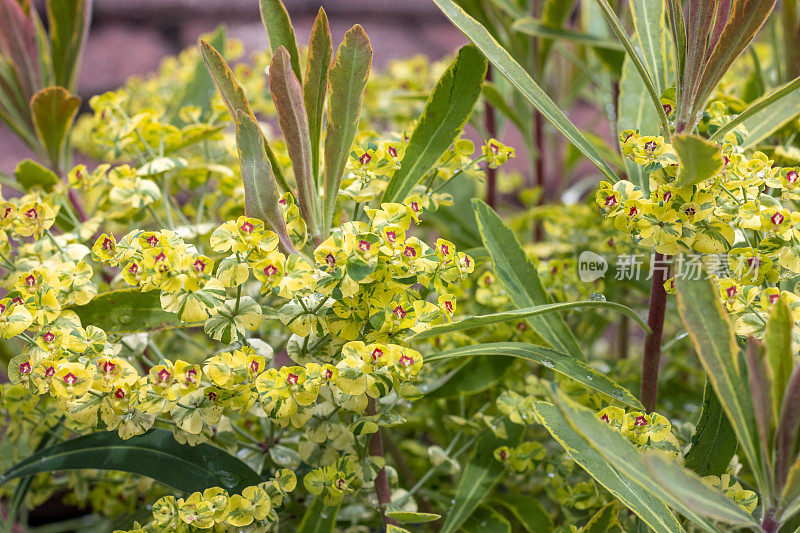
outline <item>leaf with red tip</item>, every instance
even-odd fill
[[[298,190],[298,202],[301,212],[312,235],[317,236],[321,235],[320,216],[318,205],[318,192],[315,188],[311,170],[311,146],[308,119],[304,106],[301,86],[291,69],[289,53],[281,46],[275,51],[270,68],[269,87],[291,161]]]
[[[303,98],[308,119],[311,144],[312,162],[312,174],[315,184],[319,184],[320,149],[322,126],[326,94],[328,90],[328,70],[330,66],[332,54],[332,42],[326,14],[321,6],[310,35],[307,63],[303,88]]]

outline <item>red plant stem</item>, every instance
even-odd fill
[[[69,189],[68,197],[75,211],[79,221],[82,222],[86,221],[88,217],[79,198],[75,189]]]
[[[490,207],[495,208],[496,204],[497,185],[496,182],[496,169],[489,166],[486,168],[487,181],[486,202]],[[489,138],[497,138],[497,128],[496,123],[495,110],[488,100],[485,104],[485,125]],[[492,67],[490,64],[487,69],[485,80],[488,82],[492,82]]]
[[[391,502],[391,491],[389,485],[385,465],[380,471],[374,482],[377,497],[379,504],[383,525],[399,525],[399,523],[393,519],[386,517],[385,513],[387,507]],[[372,435],[368,448],[371,456],[384,457],[384,452],[381,434],[382,428]],[[373,398],[369,398],[366,410],[367,416],[371,416],[377,413],[375,401]]]
[[[653,272],[648,315],[648,325],[651,331],[646,337],[642,365],[640,392],[640,399],[648,414],[655,409],[657,398],[659,368],[664,320],[665,316],[667,296],[664,286],[667,275],[666,268],[653,268]],[[653,257],[653,265],[664,264],[666,258],[663,254],[657,253]]]

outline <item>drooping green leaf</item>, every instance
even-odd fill
[[[678,310],[692,340],[699,358],[737,436],[741,448],[755,474],[760,486],[764,487],[766,482],[761,466],[761,455],[753,405],[751,396],[745,393],[750,385],[739,370],[739,349],[728,317],[722,307],[715,289],[711,281],[707,279],[690,279],[686,277],[677,279],[678,297]]]
[[[260,0],[260,10],[262,21],[268,35],[270,47],[274,54],[279,47],[283,46],[288,52],[290,57],[291,67],[297,79],[301,84],[303,80],[300,65],[300,58],[294,31],[289,15],[282,1],[283,0]]]
[[[701,476],[713,475],[718,476],[724,474],[736,450],[737,444],[736,435],[708,380],[705,386],[701,413],[691,443],[691,447],[685,456],[684,465]]]
[[[348,31],[338,49],[329,73],[329,86],[327,122],[324,151],[325,155],[325,171],[323,205],[323,221],[325,233],[329,231],[334,217],[339,188],[357,130],[363,96],[372,63],[372,49],[369,39],[361,26],[357,25]]]
[[[618,312],[631,318],[647,332],[649,328],[644,320],[631,309],[618,303],[601,301],[580,301],[574,302],[553,303],[508,311],[469,317],[448,323],[435,326],[415,334],[408,338],[409,341],[418,341],[451,332],[496,324],[549,313],[571,310],[582,310],[603,309]]]
[[[488,30],[471,17],[452,0],[433,0],[448,18],[471,39],[497,69],[501,73],[578,149],[608,177],[614,181],[619,179],[595,148],[537,84],[524,69],[492,36]]]
[[[54,84],[65,88],[71,91],[76,87],[81,55],[88,31],[91,15],[91,0],[47,0],[48,19],[50,30],[50,52],[54,77]]]
[[[511,524],[505,517],[492,507],[484,506],[479,506],[472,514],[462,525],[460,531],[467,533],[512,533]]]
[[[312,236],[321,236],[321,213],[318,194],[312,174],[311,165],[311,144],[308,119],[304,105],[301,84],[290,69],[290,57],[285,48],[279,47],[274,52],[270,67],[269,88],[290,158],[298,190],[298,203],[302,215]]]
[[[463,469],[455,495],[455,503],[451,506],[445,522],[441,530],[442,533],[454,533],[460,528],[478,507],[505,472],[505,466],[494,458],[494,450],[507,442],[497,438],[490,430],[485,430],[475,445],[475,452]],[[522,433],[522,426],[507,423],[506,428],[509,437],[508,442],[515,446],[520,440]]]
[[[562,414],[573,430],[580,434],[585,440],[619,472],[623,472],[642,488],[667,504],[707,531],[717,531],[706,517],[728,522],[735,525],[741,524],[745,525],[754,524],[753,520],[737,505],[719,492],[703,484],[698,476],[683,468],[673,461],[667,461],[659,452],[639,450],[620,432],[612,428],[592,411],[572,400],[564,393],[553,386],[554,391],[551,395]],[[657,481],[652,469],[657,469],[661,475],[685,480],[683,486],[672,489],[663,486],[661,481]],[[650,457],[656,457],[661,460],[650,460]]]
[[[606,533],[615,529],[620,530],[618,518],[619,518],[619,502],[613,501],[600,509],[581,530],[581,533]]]
[[[245,215],[261,219],[278,235],[283,249],[292,253],[296,253],[288,234],[279,203],[280,196],[265,149],[266,144],[263,133],[257,123],[248,115],[243,110],[239,110],[236,128],[236,138],[239,155],[241,173],[245,191]]]
[[[607,50],[622,51],[623,47],[617,42],[601,37],[573,30],[552,27],[533,17],[525,17],[517,20],[512,24],[512,29],[531,36],[575,43],[591,47],[599,48]]]
[[[60,165],[68,138],[68,133],[77,113],[80,103],[80,98],[71,94],[62,87],[47,87],[36,93],[31,100],[31,111],[36,134],[46,151],[53,165]]]
[[[504,494],[500,497],[492,500],[492,504],[505,507],[520,523],[528,533],[537,533],[545,531],[551,531],[553,527],[552,519],[539,501],[531,495],[517,494]]]
[[[16,166],[14,174],[16,180],[26,191],[36,187],[40,187],[45,191],[50,192],[59,181],[59,178],[54,172],[35,161],[29,159],[25,159]]]
[[[421,116],[408,142],[401,166],[390,179],[383,196],[383,202],[401,202],[432,167],[443,153],[448,149],[463,129],[480,95],[487,68],[486,58],[471,44],[461,48],[447,70],[438,81],[426,103]]]
[[[550,298],[542,284],[535,267],[528,259],[517,238],[492,208],[482,201],[475,199],[473,204],[482,239],[491,256],[495,272],[506,288],[510,297],[518,307],[529,307],[550,304]],[[535,331],[554,348],[578,359],[585,359],[574,336],[560,315],[554,313],[529,317],[528,321]]]
[[[679,162],[679,167],[674,187],[684,187],[701,183],[715,176],[723,167],[723,160],[720,146],[694,134],[677,134],[672,137],[671,142],[676,152]]]
[[[232,493],[240,493],[244,487],[258,484],[263,481],[259,475],[238,458],[217,447],[205,443],[194,446],[179,444],[169,430],[155,429],[123,441],[115,432],[100,432],[78,437],[38,451],[17,464],[0,476],[0,484],[21,476],[53,471],[83,469],[115,470],[147,476],[176,489],[189,493],[216,486],[224,488]]]
[[[306,511],[297,529],[297,533],[333,533],[335,530],[336,520],[340,506],[332,507],[325,506],[321,496],[316,496],[312,504]]]
[[[663,502],[635,483],[631,477],[632,473],[615,468],[577,432],[573,428],[555,405],[547,402],[537,401],[534,405],[534,409],[545,428],[564,449],[574,461],[646,523],[651,528],[658,533],[673,532],[680,533],[684,531],[677,520]]]
[[[642,409],[641,403],[626,389],[615,382],[607,376],[597,371],[585,362],[574,357],[549,348],[521,342],[499,342],[466,346],[445,351],[424,357],[426,362],[432,362],[456,358],[472,356],[498,356],[522,358],[542,365],[574,380],[613,399],[637,409]]]
[[[386,517],[393,519],[403,524],[415,524],[431,522],[439,519],[441,516],[433,513],[415,512],[399,510],[387,511],[385,514]]]
[[[177,328],[184,326],[176,314],[162,310],[160,299],[160,291],[141,292],[137,289],[122,289],[103,293],[98,295],[89,303],[81,306],[74,306],[68,309],[76,313],[84,325],[92,324],[109,333],[121,334],[145,331],[156,331]]]
[[[303,86],[303,100],[305,105],[309,126],[312,157],[311,165],[315,186],[319,183],[320,150],[322,125],[326,95],[328,90],[328,71],[330,66],[332,54],[332,42],[326,14],[321,6],[311,31],[305,75],[305,82]]]

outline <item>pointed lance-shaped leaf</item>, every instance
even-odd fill
[[[682,85],[680,90],[681,98],[677,109],[676,128],[678,132],[682,133],[684,129],[692,120],[691,116],[694,99],[697,93],[705,65],[706,45],[712,28],[718,0],[691,0],[687,31],[688,42],[686,54],[684,75],[681,81]]]
[[[785,485],[790,467],[797,456],[797,439],[800,428],[800,366],[796,366],[787,385],[783,399],[778,423],[775,436],[775,461],[776,483],[779,490]],[[800,494],[800,486],[798,486],[797,494]]]
[[[270,47],[274,54],[279,47],[283,46],[290,55],[291,67],[298,81],[302,82],[302,73],[300,67],[299,53],[296,39],[293,27],[288,13],[282,1],[280,0],[260,0],[260,7],[261,18],[268,36]]]
[[[474,45],[468,45],[461,48],[456,57],[438,81],[427,101],[419,120],[410,138],[400,167],[390,179],[383,196],[383,202],[402,202],[413,188],[433,166],[442,154],[448,149],[458,136],[469,118],[481,92],[487,69],[486,59]]]
[[[55,84],[71,90],[75,90],[82,51],[87,39],[92,9],[92,0],[47,0],[48,19],[50,27],[50,50]]]
[[[779,298],[774,305],[768,321],[764,341],[766,352],[767,371],[771,388],[771,399],[774,422],[777,423],[784,395],[794,367],[794,359],[792,351],[792,336],[791,332],[794,321],[791,316],[791,312],[784,298]]]
[[[685,456],[684,466],[692,470],[701,476],[713,475],[719,476],[725,473],[737,447],[736,435],[709,381],[706,380],[700,417],[696,425],[696,429],[691,441],[691,446]]]
[[[270,164],[265,149],[265,142],[263,132],[255,121],[243,110],[239,110],[236,128],[236,138],[239,155],[241,172],[245,193],[245,212],[247,216],[262,219],[278,236],[283,250],[289,253],[297,253],[292,244],[287,231],[279,203],[279,195],[276,182],[271,172]]]
[[[604,159],[596,148],[566,116],[525,70],[497,41],[488,30],[466,12],[453,0],[433,0],[439,8],[483,53],[488,59],[520,92],[537,109],[582,153],[610,179],[616,182],[619,178]]]
[[[233,122],[238,123],[238,111],[243,111],[254,122],[258,122],[250,106],[243,89],[236,79],[232,71],[220,53],[207,42],[200,40],[200,44],[204,62],[231,115]],[[275,178],[285,191],[290,191],[282,170],[265,136],[264,139],[264,149],[270,162],[271,168]]]
[[[705,108],[705,103],[709,96],[736,59],[750,43],[767,20],[775,5],[778,0],[734,0],[729,16],[716,45],[708,57],[692,108],[694,116]]]
[[[0,52],[10,61],[17,76],[25,100],[29,100],[40,87],[41,82],[39,64],[39,55],[36,42],[36,31],[33,18],[26,13],[21,3],[16,0],[0,0]]]
[[[275,51],[270,68],[269,87],[277,113],[279,124],[283,133],[289,156],[291,160],[298,191],[298,202],[301,212],[312,235],[317,236],[321,235],[320,216],[318,192],[313,180],[311,168],[311,146],[308,119],[303,102],[302,88],[291,68],[289,54],[282,45]]]
[[[68,134],[80,106],[80,98],[69,93],[65,88],[53,86],[45,88],[35,94],[31,100],[30,105],[36,134],[46,151],[54,168],[60,168],[68,138]]]
[[[748,376],[758,432],[761,443],[762,459],[764,463],[764,471],[771,471],[768,451],[772,424],[772,416],[770,400],[770,384],[767,377],[767,371],[764,364],[764,358],[761,352],[761,347],[754,338],[749,336],[745,353],[748,367]]]
[[[346,33],[338,49],[329,73],[329,84],[327,122],[325,141],[325,171],[323,205],[323,220],[326,234],[332,223],[339,189],[345,168],[357,130],[364,91],[369,75],[373,53],[369,39],[361,26],[356,24]]]
[[[766,487],[766,478],[761,465],[760,441],[758,434],[752,397],[742,392],[749,390],[749,384],[739,367],[739,350],[729,318],[723,309],[713,284],[710,279],[691,279],[687,277],[677,278],[678,309],[682,320],[693,342],[696,352],[738,438],[740,447],[752,468],[759,486]]]
[[[320,150],[323,115],[328,86],[328,75],[332,54],[332,42],[327,17],[324,10],[321,6],[311,31],[305,75],[305,82],[303,86],[303,98],[308,119],[312,156],[312,175],[316,186],[319,182]]]

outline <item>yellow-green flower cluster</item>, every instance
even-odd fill
[[[274,509],[281,506],[284,497],[296,488],[296,480],[294,472],[285,469],[276,473],[274,478],[266,482],[244,488],[241,493],[231,495],[225,490],[219,487],[208,488],[202,492],[195,492],[185,498],[178,498],[167,496],[160,498],[153,506],[153,522],[140,530],[151,531],[188,531],[189,527],[200,529],[210,529],[216,526],[239,528],[247,527],[254,523],[268,524],[277,521],[277,516]]]
[[[744,489],[739,482],[734,479],[730,474],[724,474],[718,477],[716,476],[706,476],[702,478],[703,483],[721,492],[749,514],[753,513],[758,504],[758,495],[753,491]]]
[[[672,432],[672,425],[665,417],[655,412],[649,414],[638,411],[627,412],[619,407],[609,406],[600,411],[597,416],[611,427],[626,436],[630,442],[638,447],[665,452],[666,454],[674,457],[679,453],[680,447],[677,439]]]

